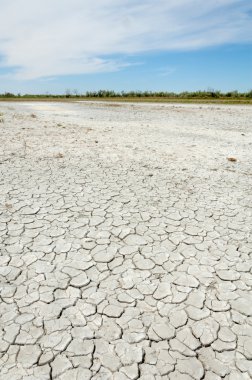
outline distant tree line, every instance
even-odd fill
[[[173,92],[157,91],[154,92],[150,91],[130,91],[126,92],[124,91],[118,92],[109,90],[89,91],[81,94],[76,90],[66,90],[65,94],[61,94],[55,95],[49,93],[36,95],[30,94],[14,94],[10,92],[0,93],[0,98],[29,98],[33,99],[40,98],[53,98],[57,99],[68,98],[131,98],[156,98],[179,99],[238,99],[252,99],[252,90],[245,92],[231,91],[227,92],[223,92],[214,90],[198,91],[194,91],[192,92],[186,91],[178,93]]]
[[[133,98],[180,98],[184,99],[193,98],[246,98],[252,98],[252,90],[245,93],[241,93],[237,91],[233,91],[224,93],[217,91],[212,90],[210,91],[201,91],[189,92],[187,91],[179,93],[159,91],[159,92],[144,91],[140,91],[118,92],[106,90],[100,90],[98,91],[86,92],[85,97],[96,98],[110,98],[117,97],[128,98],[126,97]]]

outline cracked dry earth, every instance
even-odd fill
[[[252,299],[251,291],[252,161],[252,106],[201,106],[90,103],[1,103],[0,144],[0,232],[1,245],[0,266],[0,380],[45,380],[49,379],[72,380],[201,380],[247,380],[252,378]],[[227,157],[235,157],[237,162],[228,162]]]

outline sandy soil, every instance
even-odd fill
[[[252,298],[251,292],[252,212],[252,106],[155,104],[131,104],[92,102],[66,103],[0,103],[0,360],[0,376],[2,380],[82,379],[201,380],[224,380],[248,379],[252,378]]]

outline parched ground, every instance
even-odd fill
[[[45,380],[49,379],[72,380],[193,380],[249,380],[252,376],[252,276],[251,263],[252,241],[252,106],[236,106],[131,104],[91,103],[0,103],[0,161],[0,380]]]

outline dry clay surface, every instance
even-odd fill
[[[252,106],[238,106],[184,105],[89,103],[0,103],[0,136],[0,380],[45,380],[49,379],[72,380],[201,380],[249,380],[252,376],[252,298],[251,290],[252,214]]]

